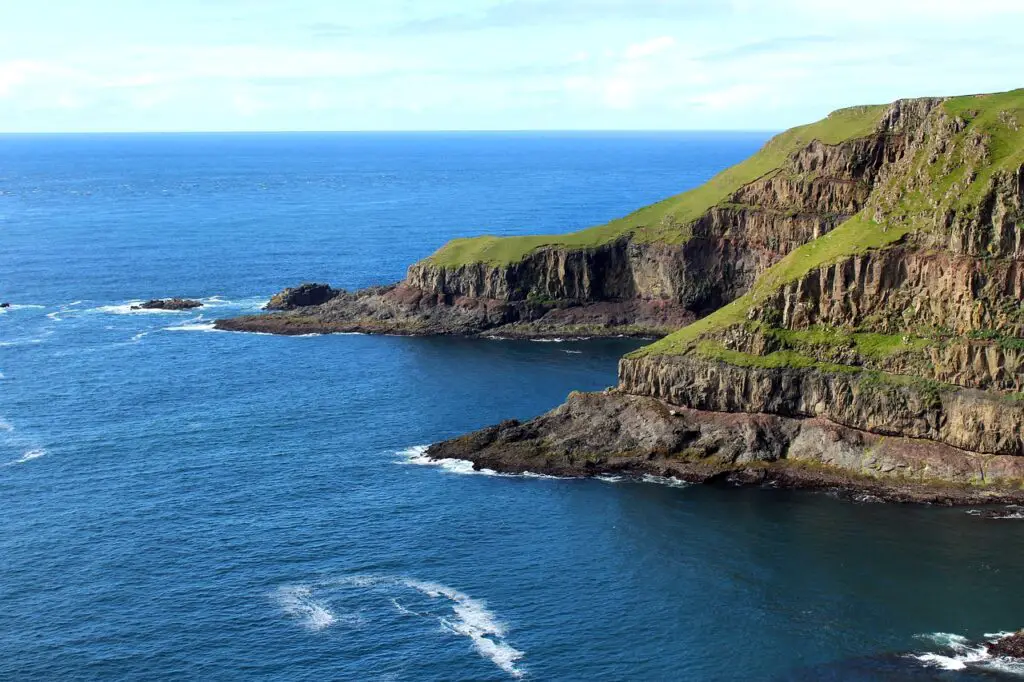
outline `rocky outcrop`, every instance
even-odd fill
[[[287,288],[272,297],[264,308],[268,310],[292,310],[298,308],[321,305],[334,298],[341,292],[332,288],[328,284],[312,283],[306,283],[294,288]]]
[[[1018,659],[1024,659],[1024,629],[1008,636],[1002,637],[987,645],[987,652],[990,656],[1003,657]]]
[[[893,501],[953,504],[1010,503],[1024,499],[1019,483],[1024,479],[1024,458],[1004,455],[982,455],[937,443],[901,437],[884,437],[819,418],[793,418],[775,414],[704,411],[685,408],[652,398],[613,390],[600,393],[572,393],[562,406],[527,422],[509,421],[430,446],[425,454],[430,458],[471,460],[476,468],[511,473],[531,472],[562,476],[590,476],[612,474],[674,478],[690,482],[750,484],[832,489],[856,496]]]
[[[885,114],[877,134],[834,147],[813,142],[789,159],[786,167],[747,185],[697,220],[682,252],[699,253],[675,271],[674,291],[698,292],[702,282],[719,288],[718,303],[736,300],[699,323],[620,361],[618,388],[604,394],[574,395],[558,409],[526,423],[508,422],[430,448],[428,456],[468,458],[481,468],[574,475],[622,472],[707,480],[733,480],[874,490],[885,499],[965,501],[983,498],[1020,499],[1024,492],[1024,212],[1024,151],[994,157],[990,115],[933,100],[896,102]],[[1017,132],[1016,113],[1002,111],[997,120]],[[961,486],[954,492],[935,492],[934,484]],[[697,271],[692,287],[678,284]],[[792,253],[784,262],[771,254]],[[744,228],[732,229],[739,215]]]
[[[856,108],[774,138],[759,154],[699,188],[606,225],[566,237],[459,240],[410,268],[403,283],[350,293],[315,284],[281,292],[269,307],[280,312],[217,322],[218,328],[283,333],[365,332],[370,333],[496,335],[513,337],[626,335],[659,336],[684,328],[621,361],[617,389],[601,394],[575,395],[563,406],[528,423],[509,422],[431,447],[428,456],[467,458],[483,468],[573,475],[622,472],[685,478],[864,489],[887,499],[950,501],[1022,498],[1024,482],[1024,137],[1024,92],[970,98],[902,100],[883,108]],[[939,481],[967,487],[952,492],[929,487]]]
[[[202,307],[204,304],[200,301],[191,299],[173,298],[167,299],[153,299],[138,305],[132,305],[131,309],[135,310],[142,309],[177,310],[187,310]]]
[[[890,334],[909,330],[934,328],[947,330],[954,334],[966,334],[974,330],[993,330],[1012,337],[1024,336],[1024,261],[998,258],[984,259],[906,246],[879,251],[872,251],[824,266],[783,287],[759,306],[755,317],[764,321],[796,329],[817,325],[863,327]]]
[[[629,393],[654,397],[676,405],[707,411],[768,413],[800,418],[821,417],[833,422],[875,434],[925,439],[980,453],[1024,456],[1024,401],[975,390],[952,390],[926,381],[868,371],[844,371],[810,367],[743,367],[694,355],[624,358],[620,363],[620,388]]]
[[[346,331],[359,330],[390,333],[532,335],[561,334],[659,336],[742,295],[764,271],[799,246],[824,235],[863,208],[876,178],[887,166],[907,154],[908,142],[901,116],[895,114],[873,134],[831,145],[812,139],[768,173],[718,201],[693,221],[676,223],[669,215],[656,226],[663,237],[651,238],[647,225],[591,246],[540,245],[508,264],[479,261],[448,264],[431,257],[409,267],[405,280],[382,294],[379,287],[341,295],[327,285],[307,285],[274,296],[267,309],[293,313],[293,320],[246,318],[218,323],[225,328],[286,333],[290,330]]]

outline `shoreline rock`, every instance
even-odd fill
[[[402,284],[374,287],[352,292],[332,288],[325,284],[309,284],[293,289],[287,289],[272,298],[265,308],[273,312],[216,320],[217,329],[292,335],[304,334],[351,333],[413,335],[491,336],[505,338],[577,338],[622,336],[648,338],[661,337],[692,321],[694,316],[688,310],[666,301],[628,300],[624,301],[572,302],[511,301],[468,297],[449,297]]]
[[[204,304],[200,301],[192,299],[185,299],[176,297],[165,299],[152,299],[138,305],[131,305],[132,310],[150,309],[171,310],[187,310],[202,307]]]
[[[1019,631],[999,639],[987,645],[987,651],[990,655],[1004,657],[1019,659],[1024,659],[1024,630]]]
[[[984,456],[925,440],[880,436],[817,418],[793,418],[770,414],[709,412],[677,407],[650,397],[631,395],[613,389],[600,393],[572,393],[562,406],[527,422],[509,421],[430,446],[424,454],[433,459],[461,459],[473,462],[474,468],[519,474],[527,472],[559,476],[586,477],[608,474],[616,475],[673,477],[689,482],[832,490],[854,499],[951,505],[1009,504],[1024,502],[1019,480],[1024,477],[1024,458],[1009,456]],[[979,470],[988,470],[993,477],[984,488],[975,484]]]

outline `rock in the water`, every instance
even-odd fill
[[[265,307],[269,310],[289,310],[301,307],[320,305],[334,298],[341,293],[327,284],[317,283],[306,283],[296,287],[286,289],[272,297]]]
[[[132,310],[145,309],[178,310],[185,310],[202,307],[203,303],[197,300],[177,298],[172,298],[168,299],[153,299],[139,305],[130,306]]]
[[[988,645],[988,653],[993,656],[997,656],[1024,659],[1024,629],[1013,634],[998,640]]]
[[[0,303],[0,308],[9,308],[11,304],[8,302],[4,302]]]

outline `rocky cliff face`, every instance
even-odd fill
[[[796,129],[779,136],[754,158],[699,189],[625,218],[608,237],[546,244],[538,237],[514,259],[482,247],[477,258],[457,258],[465,244],[411,266],[404,283],[360,292],[345,292],[274,315],[222,322],[224,327],[295,333],[312,331],[491,334],[512,336],[646,334],[668,337],[621,360],[618,387],[602,394],[574,395],[564,406],[524,424],[510,422],[431,447],[431,456],[468,458],[479,466],[585,476],[606,471],[678,476],[692,480],[772,481],[796,485],[836,485],[867,489],[887,499],[975,500],[1024,498],[1024,132],[1024,91],[987,96],[899,101],[880,111],[870,127],[861,112],[826,120],[829,143]],[[953,492],[919,487],[939,482],[968,486]]]
[[[223,323],[224,327],[265,331],[298,330],[304,326],[311,331],[350,331],[356,327],[401,333],[491,333],[516,336],[628,334],[660,336],[732,300],[747,291],[759,275],[797,247],[818,238],[863,208],[876,178],[886,166],[903,157],[908,149],[906,115],[897,106],[870,135],[831,145],[813,139],[758,178],[723,197],[692,221],[678,222],[669,214],[656,226],[659,238],[650,238],[650,226],[639,225],[619,237],[586,247],[539,246],[512,263],[477,261],[441,265],[431,257],[409,267],[405,281],[386,292],[375,289],[335,298],[318,308],[311,302],[285,322],[282,317],[246,318]],[[292,300],[300,289],[283,291],[277,298]],[[291,310],[302,306],[273,306]]]
[[[898,102],[887,110],[875,134],[835,147],[813,143],[790,158],[786,168],[747,185],[699,220],[683,250],[708,249],[679,270],[728,293],[721,298],[735,301],[698,323],[622,360],[615,391],[571,397],[567,404],[527,424],[509,423],[434,446],[429,454],[466,457],[481,466],[513,471],[528,469],[578,475],[612,470],[704,480],[721,478],[871,490],[888,499],[972,500],[989,495],[1021,498],[1024,481],[1024,223],[1024,140],[1015,135],[1024,112],[1024,92],[1012,98],[944,102],[935,99]],[[728,274],[714,255],[725,252],[732,245]]]

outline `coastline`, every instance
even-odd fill
[[[532,474],[571,478],[610,476],[673,478],[690,483],[775,487],[831,491],[852,500],[945,505],[949,506],[1024,504],[1024,490],[1018,485],[1024,466],[1016,457],[970,453],[936,442],[898,437],[883,437],[818,418],[796,418],[767,414],[707,412],[674,406],[648,397],[624,394],[612,388],[602,393],[571,393],[565,404],[527,422],[511,420],[429,446],[422,456],[432,460],[465,460],[477,470],[487,469],[504,474]],[[993,479],[979,482],[978,471],[987,472]]]

